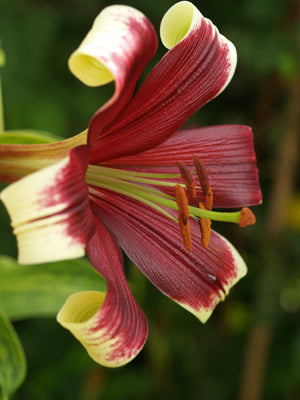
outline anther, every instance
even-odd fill
[[[194,183],[193,178],[190,172],[184,163],[177,161],[177,165],[179,169],[181,176],[182,179],[186,187],[188,193],[192,200],[193,198],[193,201],[196,197],[196,188]]]
[[[240,227],[246,227],[246,226],[255,224],[256,220],[256,218],[252,211],[247,207],[245,207],[240,211],[240,215],[238,223]]]
[[[211,220],[209,219],[200,217],[199,222],[201,233],[201,242],[204,247],[207,248],[210,240],[211,230]],[[205,209],[204,205],[200,202],[199,204],[199,208],[201,209]]]
[[[199,180],[204,196],[206,196],[208,192],[209,187],[209,183],[207,171],[204,164],[203,163],[199,158],[195,157],[193,157],[194,162]]]
[[[187,250],[190,251],[192,246],[190,230],[189,223],[189,210],[187,197],[185,192],[183,188],[179,184],[175,186],[175,195],[176,201],[178,208],[178,215],[179,225],[181,232],[183,240],[184,245]]]

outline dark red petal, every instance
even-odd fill
[[[191,220],[192,251],[185,250],[178,225],[173,221],[144,205],[131,199],[107,192],[102,192],[100,198],[92,200],[98,204],[94,211],[114,235],[122,248],[128,256],[136,265],[159,290],[178,303],[193,313],[204,323],[218,302],[223,299],[230,287],[246,273],[246,267],[239,255],[229,242],[216,233],[212,232],[209,246],[205,249],[201,244],[200,230],[197,221]]]
[[[178,173],[177,161],[184,162],[191,171],[195,172],[193,156],[197,157],[203,161],[207,169],[210,185],[213,191],[214,198],[213,207],[239,207],[260,204],[262,200],[255,153],[253,145],[253,135],[250,127],[238,125],[222,125],[195,129],[177,132],[157,147],[136,155],[110,160],[108,164],[145,172],[172,173]],[[161,187],[160,189],[174,196],[174,190]],[[203,200],[199,189],[195,205]],[[179,182],[181,178],[177,178],[174,182]]]
[[[160,143],[182,126],[185,121],[201,107],[223,90],[230,80],[236,65],[236,54],[234,46],[221,35],[210,21],[206,19],[199,13],[197,22],[191,28],[188,35],[173,48],[165,56],[151,72],[134,98],[116,119],[107,127],[92,148],[91,162],[95,163],[124,155],[134,154],[148,149]]]

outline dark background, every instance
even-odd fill
[[[14,396],[14,400],[97,400],[131,399],[244,400],[297,400],[300,392],[300,328],[299,321],[300,299],[299,247],[300,203],[297,149],[299,116],[299,70],[297,77],[296,39],[299,8],[295,0],[195,0],[194,4],[236,45],[238,54],[238,68],[232,82],[221,95],[198,112],[189,123],[206,126],[229,123],[251,125],[254,132],[264,203],[253,209],[257,217],[257,224],[244,230],[215,223],[214,227],[225,235],[239,250],[247,262],[249,273],[231,292],[226,301],[218,306],[210,320],[205,325],[155,290],[133,266],[128,267],[128,277],[132,283],[134,294],[147,316],[150,329],[149,339],[142,353],[127,366],[117,369],[106,369],[94,363],[76,340],[56,323],[55,318],[35,319],[15,322],[15,326],[26,353],[28,370],[25,382]],[[47,131],[67,137],[83,131],[94,111],[112,94],[113,86],[92,89],[85,87],[70,74],[67,68],[67,59],[80,42],[103,7],[113,3],[101,0],[0,0],[0,38],[7,60],[5,68],[1,70],[6,129],[28,128]],[[136,7],[148,16],[158,31],[161,17],[174,1],[127,0],[118,2]],[[3,205],[0,204],[0,253],[16,257],[16,246]],[[164,52],[161,45],[151,68]]]

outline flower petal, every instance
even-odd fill
[[[220,93],[228,84],[234,72],[236,64],[236,50],[232,43],[219,33],[216,27],[208,20],[189,2],[181,2],[174,5],[163,18],[161,29],[163,33],[163,39],[169,44],[171,35],[174,46],[150,73],[136,95],[111,124],[105,128],[102,135],[92,149],[91,160],[94,163],[125,155],[134,154],[148,149],[160,143],[182,126],[184,122],[202,106]],[[178,23],[180,14],[184,15],[184,27]]]
[[[258,172],[253,144],[253,134],[250,127],[238,125],[223,125],[179,131],[158,146],[137,155],[110,160],[107,164],[150,173],[178,173],[177,161],[184,162],[189,168],[192,173],[196,171],[193,159],[194,155],[202,160],[207,170],[214,197],[213,207],[240,207],[261,204],[262,196],[259,183]],[[163,187],[159,189],[174,195],[174,190]],[[195,204],[202,202],[200,189]],[[180,178],[174,178],[173,181],[182,183]]]
[[[39,263],[80,257],[84,255],[87,242],[94,229],[94,218],[89,206],[88,191],[84,178],[88,162],[89,150],[88,146],[80,146],[70,151],[69,156],[50,166],[29,175],[10,185],[2,191],[1,197],[11,217],[12,226],[17,237],[20,264],[28,264]]]
[[[94,360],[100,364],[109,367],[116,367],[126,364],[136,356],[142,348],[146,340],[148,331],[146,318],[134,299],[131,293],[125,278],[122,262],[122,254],[115,241],[101,222],[97,220],[97,231],[89,242],[88,247],[88,255],[92,264],[107,281],[107,294],[96,292],[83,292],[72,295],[64,305],[57,317],[60,324],[71,331],[76,338],[80,341]]]
[[[72,73],[84,83],[90,86],[98,86],[115,80],[115,92],[112,99],[96,113],[90,124],[89,135],[89,143],[93,143],[101,133],[103,127],[114,118],[131,98],[137,81],[148,62],[154,56],[157,46],[157,40],[155,31],[148,19],[139,11],[131,7],[120,5],[116,5],[105,8],[98,16],[91,29],[76,51],[72,54],[69,60],[69,67]]]
[[[192,243],[192,250],[188,251],[184,246],[179,228],[175,222],[152,209],[134,200],[104,191],[99,198],[91,199],[99,206],[93,210],[113,234],[122,248],[128,256],[145,275],[159,290],[195,315],[200,321],[205,322],[209,317],[218,302],[223,299],[233,285],[246,274],[246,265],[232,245],[225,239],[216,233],[212,232],[208,247],[204,248],[201,244],[200,229],[196,221],[190,220]]]

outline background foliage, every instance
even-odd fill
[[[215,224],[216,228],[227,236],[241,252],[249,267],[249,273],[233,290],[225,303],[220,305],[206,325],[202,325],[191,315],[158,293],[128,261],[128,274],[133,290],[149,321],[150,335],[144,350],[130,365],[114,370],[105,369],[95,364],[76,340],[55,322],[55,301],[49,306],[46,318],[30,318],[41,314],[29,314],[23,319],[11,312],[14,327],[23,346],[27,361],[27,374],[25,382],[13,396],[14,400],[76,400],[187,399],[292,400],[300,398],[300,337],[299,314],[300,307],[299,236],[299,178],[297,174],[297,147],[299,119],[299,73],[297,69],[296,42],[299,7],[297,0],[193,0],[203,14],[214,21],[222,33],[235,43],[239,58],[238,67],[232,82],[224,93],[197,113],[190,123],[201,125],[232,123],[246,124],[253,127],[264,200],[263,205],[254,209],[258,221],[256,225],[241,232],[235,227]],[[67,71],[67,57],[76,48],[100,10],[111,2],[99,0],[0,0],[0,38],[7,57],[6,65],[2,72],[6,129],[37,129],[68,137],[84,129],[93,113],[112,94],[113,86],[93,89],[85,87]],[[6,295],[9,282],[14,282],[13,273],[15,266],[7,256],[16,257],[16,246],[4,207],[0,203],[0,254],[4,255],[0,262],[0,311],[9,309]],[[174,1],[127,0],[118,2],[133,6],[144,12],[158,29],[161,17]],[[77,277],[79,264],[61,263],[49,269],[73,272]],[[42,279],[54,296],[56,287],[49,272]],[[25,291],[27,283],[25,272],[18,288]],[[38,295],[34,282],[37,277],[30,277],[29,283]],[[12,329],[4,318],[0,329]],[[152,66],[165,51],[161,46]],[[30,309],[30,301],[24,298],[23,308]],[[82,281],[75,281],[76,291]],[[86,276],[81,284],[89,285]],[[8,274],[7,261],[12,268]],[[71,283],[62,276],[62,282]],[[82,265],[86,272],[90,266]]]

